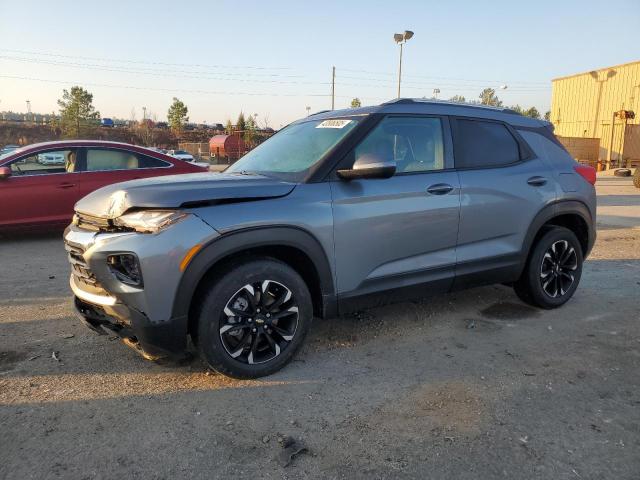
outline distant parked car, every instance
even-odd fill
[[[37,157],[37,162],[43,165],[65,165],[65,156],[60,152],[48,152],[50,153],[38,154]]]
[[[170,150],[169,149],[168,154],[175,158],[186,161],[191,162],[195,161],[194,160],[194,156],[189,153],[183,150]]]
[[[8,154],[14,150],[15,150],[21,147],[19,145],[15,145],[11,144],[10,145],[6,145],[1,149],[0,150],[0,157],[1,157]]]
[[[155,125],[156,128],[161,129],[168,129],[169,127],[168,123],[166,122],[157,122]]]
[[[208,169],[141,147],[116,142],[75,140],[43,143],[16,149],[0,158],[0,230],[30,227],[65,225],[69,223],[73,215],[74,204],[81,198],[93,191],[104,186],[123,181],[165,175],[204,172]]]
[[[156,147],[147,147],[148,149],[158,153],[167,154],[168,151],[165,149],[160,148]]]
[[[110,118],[102,118],[101,122],[101,126],[104,127],[114,127],[115,125],[114,121]]]

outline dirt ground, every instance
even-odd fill
[[[599,201],[598,240],[575,297],[560,310],[542,311],[524,306],[506,286],[492,286],[366,311],[358,315],[315,323],[307,344],[292,363],[280,373],[258,381],[236,381],[205,371],[197,361],[184,365],[159,365],[144,360],[117,340],[94,335],[73,316],[67,282],[69,270],[59,234],[0,239],[0,479],[65,478],[73,479],[298,478],[609,479],[639,479],[640,473],[640,193],[627,178],[601,177],[598,184]],[[289,435],[309,448],[285,468],[274,459],[283,449],[277,437]]]

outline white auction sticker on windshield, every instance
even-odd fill
[[[352,120],[344,119],[329,119],[331,120],[327,120],[323,121],[318,125],[314,128],[333,128],[340,129],[344,127],[352,122]]]

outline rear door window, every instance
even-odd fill
[[[167,167],[172,165],[170,163],[148,156],[124,150],[106,149],[92,149],[90,148],[86,150],[86,165],[85,170],[89,172],[101,171],[124,170]]]
[[[455,164],[457,168],[481,168],[503,166],[520,161],[520,153],[517,141],[505,125],[497,122],[474,120],[458,119],[456,123],[455,154]]]

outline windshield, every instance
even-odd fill
[[[249,152],[229,168],[227,172],[249,172],[262,174],[292,181],[300,181],[305,176],[306,172],[321,160],[327,153],[353,130],[360,120],[353,118],[341,118],[343,119],[312,120],[290,125],[254,149]]]

